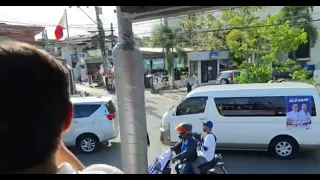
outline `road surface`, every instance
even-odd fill
[[[302,154],[294,160],[288,161],[283,161],[277,160],[269,156],[269,154],[265,152],[224,151],[222,153],[224,162],[225,162],[228,173],[233,174],[318,174],[320,171],[320,153],[314,153]],[[177,102],[177,100],[172,99],[158,95],[153,95],[146,91],[146,100],[145,102],[146,108],[147,126],[151,142],[151,146],[148,151],[148,160],[150,164],[154,158],[162,152],[165,147],[160,143],[159,138],[160,133],[159,130],[161,118],[165,111]],[[120,148],[120,136],[117,139],[113,140],[109,147],[104,148],[98,153],[90,155],[76,154],[85,165],[88,165],[98,163],[113,165],[121,169]],[[92,95],[105,95],[109,93],[101,89],[97,89],[79,85],[76,85],[79,91],[85,90]]]

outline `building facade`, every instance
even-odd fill
[[[36,45],[35,36],[43,31],[44,31],[45,27],[27,26],[13,25],[9,25],[4,23],[0,23],[0,42],[11,40],[23,42],[34,45]]]

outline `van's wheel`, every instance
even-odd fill
[[[271,142],[269,146],[269,152],[273,154],[276,158],[283,160],[291,160],[295,158],[299,150],[299,146],[296,140],[293,138],[289,136],[280,136],[275,138],[271,141]]]
[[[77,138],[76,143],[77,149],[81,151],[82,153],[91,154],[97,152],[100,146],[100,143],[98,137],[93,134],[84,134],[82,135],[81,135]]]

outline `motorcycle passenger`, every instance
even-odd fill
[[[173,147],[172,146],[171,150],[174,151],[177,155],[171,158],[173,163],[177,160],[180,160],[182,166],[180,172],[180,174],[190,174],[192,171],[192,162],[196,160],[197,158],[197,143],[198,141],[193,137],[192,130],[192,125],[183,123],[180,123],[176,128],[179,134],[179,138],[182,140]]]
[[[211,121],[207,121],[209,122],[203,123],[203,130],[206,134],[204,138],[203,139],[201,150],[198,153],[198,157],[192,164],[193,170],[195,174],[199,174],[201,173],[199,167],[204,164],[213,160],[214,158],[216,146],[216,138],[215,136],[212,132],[213,123]]]

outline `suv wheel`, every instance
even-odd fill
[[[225,78],[224,78],[220,80],[220,84],[230,84],[229,80]]]
[[[289,160],[294,159],[299,150],[299,146],[295,139],[291,138],[293,137],[285,136],[281,136],[279,137],[278,137],[273,140],[272,141],[269,146],[269,151],[274,154],[275,157],[282,160]]]
[[[76,145],[79,150],[84,153],[89,154],[96,152],[98,149],[100,144],[99,140],[95,135],[91,134],[84,134],[80,136],[77,139]]]

